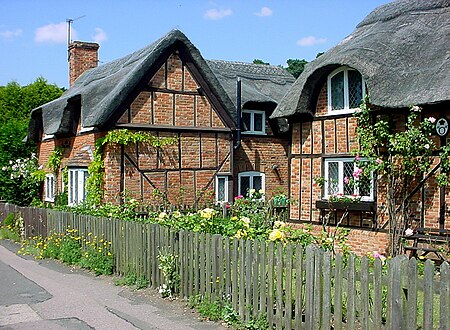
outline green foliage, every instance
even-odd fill
[[[47,164],[47,168],[53,173],[57,174],[61,165],[62,160],[63,156],[64,148],[60,147],[55,147],[55,148],[50,154],[48,158]]]
[[[38,107],[43,104],[51,101],[61,96],[64,90],[53,84],[48,84],[47,80],[41,77],[39,77],[32,83],[26,86],[21,86],[16,82],[10,82],[5,86],[0,86],[0,125],[9,121],[18,119],[23,120],[27,120],[31,110]]]
[[[0,224],[0,239],[9,239],[18,242],[22,241],[25,237],[25,233],[24,222],[23,218],[20,212],[15,213],[9,213],[5,218]]]
[[[177,271],[178,267],[177,266],[177,256],[165,250],[166,251],[161,251],[157,257],[158,261],[158,268],[161,270],[164,277],[164,283],[159,289],[159,293],[164,297],[170,297],[179,289],[180,276]]]
[[[8,164],[2,167],[3,174],[0,180],[2,183],[0,190],[1,195],[0,197],[9,202],[20,206],[29,205],[39,196],[39,189],[45,177],[45,173],[42,169],[38,167],[38,162],[35,154],[33,153],[30,158],[10,160]]]
[[[123,277],[118,279],[115,281],[115,285],[120,286],[128,286],[133,287],[138,290],[148,287],[149,283],[149,281],[143,275],[139,276],[133,273],[129,273]]]
[[[45,238],[37,236],[23,242],[19,253],[24,254],[29,254],[33,255],[38,259],[43,259],[47,258],[58,259],[67,264],[75,264],[92,271],[97,275],[108,275],[112,274],[113,268],[113,257],[110,248],[111,242],[106,241],[104,238],[100,238],[89,233],[86,237],[79,234],[78,230],[67,228],[64,233],[58,233],[54,232]]]
[[[270,65],[270,63],[266,62],[262,61],[264,60],[258,59],[254,59],[252,63],[255,64],[266,65]]]
[[[436,153],[441,162],[441,172],[437,178],[440,185],[448,185],[448,176],[450,172],[450,162],[448,157],[450,153],[450,148],[446,147],[438,149],[432,138],[432,133],[436,119],[432,117],[421,119],[421,107],[413,106],[406,114],[404,127],[398,127],[399,120],[395,120],[391,114],[375,114],[371,110],[367,96],[359,109],[361,110],[354,114],[358,121],[357,134],[360,147],[358,155],[367,159],[363,169],[366,173],[373,172],[382,177],[387,188],[387,207],[391,237],[390,255],[395,255],[401,252],[401,236],[410,224],[407,218],[409,198],[411,191],[420,187],[424,182],[419,182],[423,175],[429,172]]]
[[[288,59],[287,61],[288,67],[286,68],[288,72],[289,72],[297,79],[304,70],[305,65],[308,63],[305,59]]]
[[[107,135],[99,139],[95,143],[94,158],[88,168],[89,177],[88,177],[86,182],[87,200],[89,204],[97,206],[101,205],[103,199],[104,171],[103,149],[106,143],[124,146],[135,143],[143,143],[155,148],[164,148],[165,146],[172,145],[178,142],[178,138],[174,137],[166,137],[162,138],[153,136],[150,132],[132,131],[125,129],[117,130],[109,131]]]
[[[204,318],[211,321],[218,321],[223,320],[234,329],[264,330],[269,328],[266,315],[262,314],[256,318],[252,318],[247,322],[240,321],[238,313],[234,310],[230,301],[226,299],[219,299],[213,300],[208,297],[202,297],[199,295],[189,297],[188,304],[189,308],[195,308],[202,316]]]
[[[29,115],[31,110],[58,97],[62,94],[63,90],[55,85],[49,85],[44,78],[40,77],[36,81],[29,85],[22,87],[16,82],[11,82],[4,86],[0,86],[0,167],[11,165],[10,162],[14,162],[18,159],[23,159],[32,158],[31,155],[35,150],[35,146],[23,141],[27,134]],[[38,197],[38,189],[40,185],[40,180],[26,178],[16,179],[12,179],[9,172],[0,177],[0,198],[12,203],[19,205],[29,205],[33,200]]]

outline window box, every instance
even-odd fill
[[[331,202],[327,200],[316,200],[316,208],[323,210],[327,209],[338,210],[358,211],[365,212],[375,212],[376,208],[375,203],[373,202],[357,201],[359,202]]]

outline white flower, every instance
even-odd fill
[[[430,145],[429,144],[425,144],[424,147],[425,149],[429,149],[430,147]]]
[[[415,233],[414,232],[411,228],[407,228],[405,231],[405,236],[411,236]]]
[[[415,112],[420,112],[422,110],[421,107],[417,106],[414,106],[410,109]]]
[[[249,227],[250,221],[251,220],[247,217],[242,217],[241,220],[244,224],[244,226]]]
[[[436,122],[436,118],[432,117],[429,117],[428,120],[429,122],[434,123]]]

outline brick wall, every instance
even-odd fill
[[[89,69],[97,67],[98,63],[98,53],[99,45],[96,43],[83,42],[79,41],[75,41],[69,44],[69,87],[73,86],[76,79],[84,72]]]
[[[315,118],[311,122],[294,123],[292,129],[292,158],[290,164],[290,197],[292,201],[290,212],[291,219],[309,222],[319,222],[320,213],[315,206],[315,201],[322,197],[322,189],[314,182],[314,178],[323,176],[323,159],[332,155],[347,156],[352,157],[352,151],[359,149],[356,134],[357,120],[350,114],[346,116],[329,116],[327,105],[327,87],[325,83],[322,87],[317,100]],[[372,250],[381,252],[388,246],[388,237],[386,233],[369,231],[364,229],[352,229],[349,241],[353,250],[363,254]],[[440,192],[434,176],[427,181],[423,193],[424,205],[425,210],[423,223],[426,227],[439,228],[439,196]],[[386,211],[386,189],[382,178],[378,178],[377,205],[377,220],[378,224],[384,224],[388,221]],[[412,202],[418,205],[419,209],[412,212],[412,216],[419,220],[414,225],[420,226],[422,190],[413,197]],[[404,128],[404,115],[397,114],[392,117],[392,122],[396,124],[395,130],[400,131]],[[427,117],[431,116],[438,118],[440,113],[436,112],[424,111],[423,116]],[[350,224],[357,224],[359,214],[351,214]],[[450,206],[450,189],[446,189],[445,202]],[[445,228],[450,228],[450,220],[446,220]],[[438,146],[440,141],[436,141]],[[418,177],[416,182],[421,179]]]
[[[125,153],[133,161],[125,161],[124,188],[134,197],[152,204],[161,203],[160,193],[166,194],[170,203],[192,205],[197,199],[201,204],[214,196],[215,173],[231,173],[230,147],[232,147],[229,132],[202,131],[195,129],[227,128],[207,98],[198,93],[199,86],[177,53],[174,52],[150,80],[148,84],[150,90],[141,92],[133,102],[129,110],[124,113],[118,123],[141,124],[151,128],[152,126],[183,127],[190,130],[175,132],[162,132],[155,129],[151,131],[153,135],[163,137],[178,137],[178,143],[159,149],[140,144],[126,147]],[[117,202],[120,189],[120,159],[120,150],[109,146],[105,155],[106,189],[106,201]]]
[[[64,151],[60,168],[61,170],[66,167],[82,167],[87,168],[92,160],[92,153],[94,150],[95,144],[95,140],[103,136],[105,133],[87,133],[68,138],[45,140],[38,144],[38,161],[40,165],[46,166],[50,155],[56,147],[63,147]],[[62,176],[57,172],[56,193],[60,193],[62,190]],[[50,170],[46,167],[46,171],[50,172]]]
[[[359,256],[365,256],[369,254],[373,255],[374,252],[382,254],[386,256],[388,253],[387,247],[389,243],[389,233],[371,231],[363,230],[355,230],[350,231],[346,242],[349,246],[352,252]],[[311,233],[315,234],[320,235],[323,229],[322,225],[311,225]],[[302,224],[291,224],[292,227],[297,228],[301,228],[305,226]],[[338,247],[335,248],[339,251]]]
[[[272,136],[254,137],[247,137],[243,134],[240,148],[235,151],[234,170],[234,191],[238,192],[238,173],[248,171],[256,171],[265,173],[265,187],[266,197],[270,198],[274,195],[280,193],[288,194],[288,166],[289,142],[285,139],[276,138]]]

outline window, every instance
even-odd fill
[[[238,185],[239,195],[247,196],[250,189],[254,189],[257,192],[261,190],[265,191],[265,174],[260,172],[252,171],[250,172],[243,172],[238,174]]]
[[[246,110],[242,110],[242,125],[243,123],[242,131],[246,133],[259,134],[265,134],[265,113],[264,111],[256,110],[248,110],[244,109]]]
[[[325,160],[325,185],[324,198],[327,199],[333,195],[346,195],[348,196],[353,195],[360,196],[362,201],[373,201],[373,173],[370,174],[370,177],[363,177],[360,173],[361,170],[357,167],[354,158],[334,158]]]
[[[79,203],[85,200],[86,196],[86,191],[85,186],[86,180],[88,176],[88,170],[84,168],[73,168],[68,170],[69,179],[68,180],[68,199],[69,205],[74,205]]]
[[[328,94],[328,111],[330,114],[343,113],[350,113],[360,106],[362,100],[365,94],[365,84],[361,74],[357,71],[344,66],[332,72],[328,77],[328,82],[327,86]]]
[[[228,176],[216,176],[216,184],[215,188],[216,200],[218,202],[228,202]]]
[[[54,202],[55,192],[55,178],[54,174],[46,174],[45,181],[45,193],[44,200],[48,202]]]

